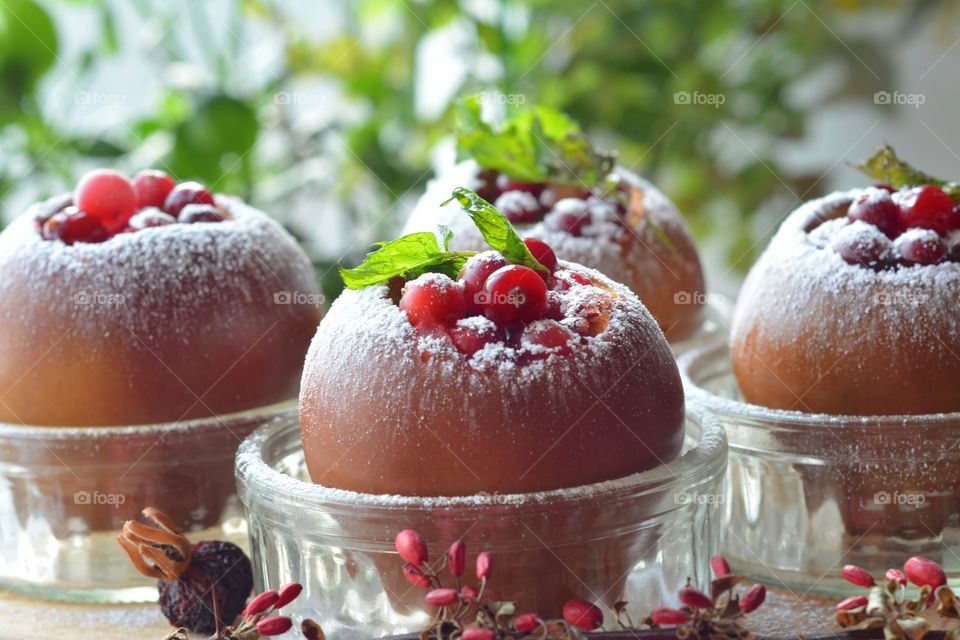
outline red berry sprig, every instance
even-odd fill
[[[945,618],[960,619],[960,601],[948,586],[945,572],[939,564],[927,558],[916,556],[907,560],[902,571],[895,568],[887,569],[883,583],[878,583],[866,569],[853,565],[846,565],[841,574],[850,583],[870,590],[867,596],[859,595],[846,598],[836,605],[836,618],[839,625],[849,630],[874,629],[883,629],[885,637],[897,637],[922,638],[930,629],[930,620],[924,613],[934,609]],[[916,597],[910,597],[907,591],[908,581],[921,588]]]
[[[582,633],[604,630],[604,612],[597,604],[580,598],[569,599],[562,607],[561,619],[545,619],[536,612],[517,613],[514,603],[506,601],[485,601],[484,596],[493,572],[493,556],[488,552],[479,553],[475,561],[475,573],[479,588],[462,583],[467,557],[466,545],[460,540],[453,543],[445,554],[432,565],[428,563],[429,555],[426,540],[417,531],[405,530],[397,534],[394,547],[405,562],[402,569],[404,577],[413,585],[426,591],[424,597],[426,604],[438,609],[430,625],[420,636],[440,640],[508,640],[526,634],[538,640],[570,640],[584,637]],[[688,585],[679,593],[682,608],[659,608],[636,626],[627,614],[625,601],[614,604],[619,626],[629,632],[675,626],[677,637],[714,637],[745,638],[751,636],[743,623],[744,616],[757,609],[765,600],[766,588],[756,583],[741,597],[734,595],[733,588],[745,578],[733,575],[725,558],[717,557],[710,561],[717,578],[711,584],[711,597]],[[455,587],[443,586],[444,569],[455,579]]]

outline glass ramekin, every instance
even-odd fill
[[[237,460],[238,493],[247,513],[257,588],[275,587],[294,580],[303,583],[306,593],[291,606],[293,615],[315,617],[331,639],[369,637],[423,630],[429,618],[423,603],[424,592],[406,582],[392,542],[399,531],[411,527],[424,535],[435,558],[457,539],[466,541],[470,560],[482,549],[492,552],[495,562],[491,596],[516,601],[521,609],[555,614],[565,600],[576,595],[611,605],[619,599],[630,601],[631,610],[646,611],[662,602],[673,602],[688,576],[703,587],[709,579],[709,559],[718,547],[717,521],[726,461],[726,440],[721,426],[704,412],[690,408],[686,422],[687,437],[683,455],[670,464],[619,480],[567,490],[529,494],[436,498],[381,496],[331,489],[310,482],[305,468],[298,419],[278,420],[258,430],[241,445]]]
[[[952,584],[960,584],[960,467],[955,450],[960,436],[960,413],[899,416],[836,416],[770,409],[742,402],[731,368],[729,348],[722,343],[692,351],[678,359],[688,398],[711,411],[726,428],[730,448],[722,543],[724,552],[739,572],[768,583],[840,596],[857,590],[839,575],[845,563],[860,565],[879,575],[918,554],[942,563]]]
[[[247,547],[246,527],[236,493],[233,469],[236,450],[243,439],[272,417],[296,415],[296,402],[288,402],[233,414],[174,423],[111,427],[50,427],[0,424],[0,587],[40,598],[100,602],[145,602],[157,599],[155,581],[137,572],[115,541],[125,520],[135,519],[143,507],[154,506],[169,514],[193,539],[228,539]]]
[[[720,294],[710,293],[706,294],[698,294],[706,297],[703,309],[701,326],[692,334],[682,340],[670,343],[671,350],[676,357],[695,349],[727,341],[733,313],[733,306],[729,299]]]

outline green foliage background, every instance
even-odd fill
[[[857,24],[863,11],[898,11],[905,31],[940,14],[943,2],[923,2],[903,11],[889,4],[847,1],[745,0],[599,0],[595,2],[406,0],[330,0],[313,4],[311,20],[303,20],[303,3],[260,0],[185,2],[158,0],[48,2],[41,0],[2,0],[0,8],[0,202],[13,215],[14,195],[29,184],[32,198],[71,187],[78,174],[95,165],[110,165],[133,171],[149,163],[245,196],[273,212],[295,201],[318,158],[325,158],[327,200],[357,231],[346,253],[361,254],[366,242],[392,227],[428,176],[431,148],[451,133],[453,96],[442,96],[439,112],[426,114],[417,105],[418,52],[439,32],[454,29],[463,44],[450,54],[463,60],[468,68],[453,94],[492,89],[508,100],[539,101],[567,111],[605,145],[620,150],[620,160],[659,182],[691,220],[698,235],[725,234],[730,261],[746,268],[754,242],[749,222],[754,213],[787,189],[813,196],[820,176],[792,174],[771,150],[779,142],[803,137],[810,114],[788,98],[793,84],[828,64],[843,69],[842,89],[820,98],[824,102],[872,94],[889,79],[863,73],[862,58],[883,77],[894,49],[877,46]],[[143,76],[161,79],[163,86],[145,110],[124,117],[109,113],[98,126],[75,130],[70,117],[104,96],[82,97],[103,62],[133,56],[146,60]],[[747,162],[729,163],[716,139],[731,134],[756,141]],[[249,51],[267,41],[275,42],[277,62],[268,73],[251,73]],[[678,104],[673,97],[683,91],[726,97],[720,106]],[[71,110],[44,98],[64,83],[74,90]],[[75,45],[69,54],[62,43],[76,16],[85,16],[85,26],[70,34]],[[336,110],[321,93],[297,87],[319,85],[338,96]],[[317,112],[317,117],[295,124],[290,110]],[[316,254],[321,264],[341,257]],[[321,36],[314,27],[332,24]]]

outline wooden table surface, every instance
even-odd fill
[[[89,605],[43,602],[7,594],[0,596],[0,640],[69,640],[93,638],[97,640],[162,640],[171,629],[156,605]],[[772,590],[766,603],[750,617],[752,630],[760,634],[784,637],[794,637],[801,633],[806,636],[836,632],[838,628],[833,620],[831,601],[813,597],[802,597],[783,591]]]

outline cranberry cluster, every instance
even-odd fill
[[[533,224],[542,221],[548,228],[575,236],[582,236],[588,226],[595,222],[594,217],[608,218],[623,227],[627,226],[626,218],[629,187],[621,181],[613,193],[605,195],[585,187],[569,185],[552,185],[545,183],[532,183],[516,181],[492,171],[483,171],[480,176],[481,185],[477,193],[490,202],[514,224]]]
[[[226,218],[225,212],[216,206],[213,194],[197,182],[177,183],[164,172],[152,170],[142,171],[131,182],[123,173],[99,168],[86,174],[77,185],[72,203],[55,212],[45,212],[35,220],[44,240],[58,240],[69,245],[79,242],[88,243],[100,243],[120,233],[137,232],[147,228],[178,223],[219,222]]]
[[[409,282],[394,282],[390,284],[399,294],[398,305],[418,331],[432,335],[446,335],[461,354],[471,356],[489,344],[502,343],[521,350],[525,358],[533,360],[547,357],[552,354],[568,355],[583,335],[591,335],[590,313],[599,314],[596,308],[584,310],[563,304],[565,292],[593,284],[588,277],[559,267],[556,256],[548,244],[536,239],[525,239],[525,243],[533,255],[549,272],[510,263],[497,251],[483,252],[469,258],[462,268],[456,281],[443,274],[429,273]],[[610,297],[596,287],[597,295]]]
[[[955,205],[950,196],[937,186],[927,185],[897,190],[887,184],[868,187],[850,206],[846,215],[849,222],[860,221],[871,226],[866,230],[838,233],[831,245],[847,263],[861,266],[878,271],[890,269],[898,266],[929,265],[944,261],[960,262],[960,205]]]

